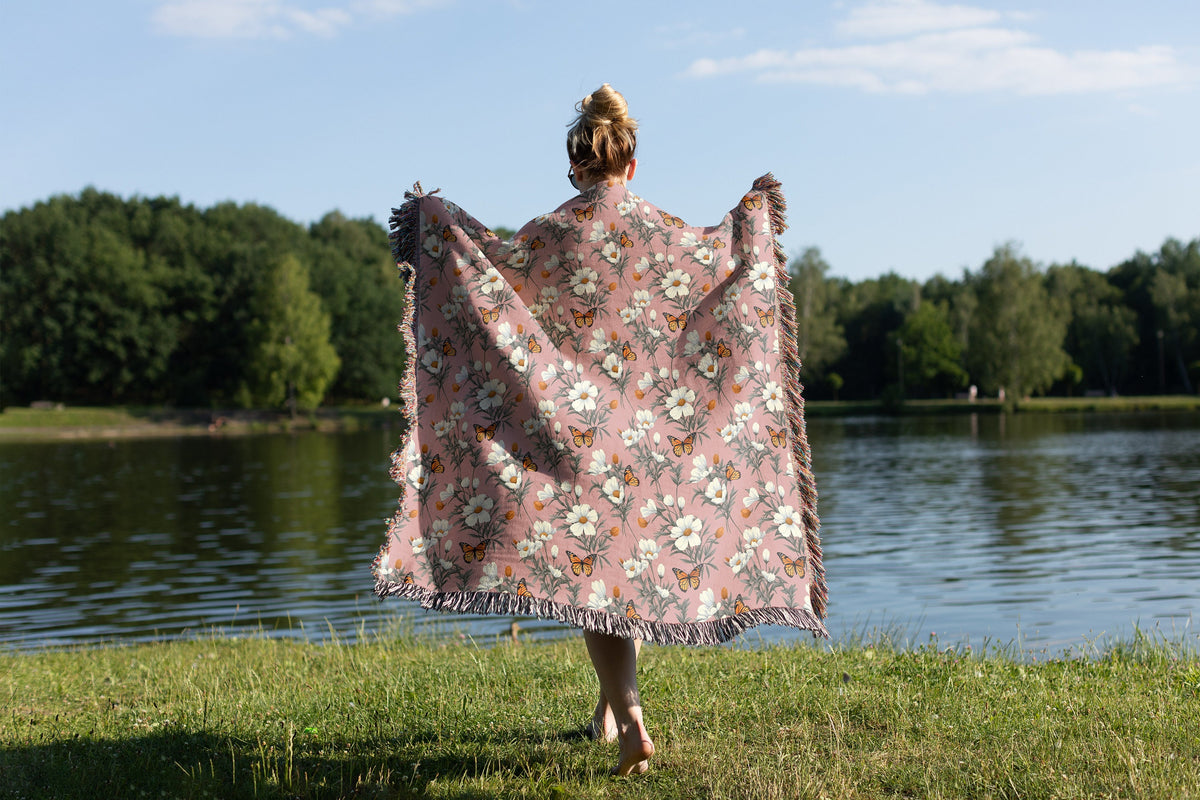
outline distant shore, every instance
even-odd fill
[[[346,406],[326,407],[292,417],[287,412],[274,410],[245,410],[180,409],[157,407],[99,407],[38,404],[42,407],[9,407],[0,412],[0,441],[218,436],[316,431],[338,432],[399,427],[403,424],[398,405]],[[1002,402],[994,399],[968,400],[909,400],[898,406],[878,401],[808,401],[805,407],[809,417],[835,417],[881,415],[925,415],[1023,413],[1076,413],[1200,411],[1200,396],[1169,395],[1117,397],[1033,398],[1015,402]]]

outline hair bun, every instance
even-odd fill
[[[601,125],[624,124],[629,120],[628,113],[628,106],[623,96],[612,88],[610,84],[605,83],[598,89],[587,96],[581,103],[580,110],[591,125]]]
[[[607,177],[624,173],[632,159],[636,148],[637,123],[629,114],[626,99],[606,82],[575,105],[579,115],[572,124],[567,137],[567,152],[572,164],[585,175]]]

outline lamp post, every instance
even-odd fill
[[[1164,331],[1160,328],[1156,331],[1158,346],[1158,366],[1160,394],[1165,394],[1165,375],[1164,352]]]

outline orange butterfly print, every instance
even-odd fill
[[[484,308],[480,312],[484,322],[493,322],[498,320],[500,316],[500,310],[497,308],[488,309]]]
[[[772,445],[776,447],[782,447],[786,444],[787,438],[786,428],[777,430],[768,425],[767,424],[767,429],[771,439]]]
[[[581,559],[577,555],[570,551],[566,551],[571,565],[571,570],[574,575],[578,576],[582,575],[590,577],[593,573],[596,554],[591,554]]]
[[[725,471],[726,475],[729,480],[735,480],[741,477],[742,473],[731,463],[727,463]]]
[[[623,232],[621,232],[620,237],[620,243],[622,247],[629,248],[633,248],[633,241]]]
[[[626,465],[623,475],[624,480],[627,485],[634,486],[640,485],[640,479],[634,474],[632,468]]]
[[[442,344],[443,354],[450,356],[456,355],[456,350],[453,345],[450,339],[446,338]]]
[[[673,331],[686,329],[687,324],[687,312],[682,313],[677,316],[664,312],[664,315],[667,320],[669,330]]]
[[[778,555],[784,567],[785,574],[790,577],[803,577],[805,573],[805,556],[799,556],[793,559],[780,552]]]
[[[532,458],[531,453],[527,452],[525,455],[522,463],[525,470],[530,471],[537,471],[538,467]]]
[[[430,464],[431,471],[435,473],[444,473],[445,469],[444,465],[441,463],[439,455],[435,455]]]
[[[723,340],[718,340],[716,349],[718,357],[732,357],[732,350],[727,346]]]
[[[463,558],[466,563],[470,563],[473,560],[482,561],[486,553],[487,542],[483,542],[478,545],[474,546],[464,543],[460,543],[463,553]]]
[[[628,341],[624,343],[622,354],[625,360],[630,361],[637,361],[637,354],[633,350],[629,342]]]
[[[542,352],[543,348],[536,340],[535,336],[530,335],[528,341],[528,348],[531,353],[538,353]]]
[[[477,424],[474,425],[477,442],[481,442],[485,440],[494,440],[497,426],[497,423],[493,423],[486,428]]]
[[[581,328],[585,326],[590,327],[593,325],[595,316],[595,309],[590,309],[585,312],[581,312],[574,309],[571,309],[575,322],[576,326]]]
[[[572,208],[578,222],[582,222],[585,220],[591,220],[594,216],[594,204],[590,204],[585,208]]]
[[[713,244],[714,249],[721,249],[725,247],[727,243],[723,242],[720,238],[715,238]]]
[[[521,597],[533,597],[533,595],[527,587],[525,579],[523,578],[518,581],[516,594]]]
[[[749,607],[745,604],[741,595],[738,595],[735,600],[734,613],[739,614],[750,611]]]
[[[626,610],[626,617],[630,619],[642,619],[635,609],[632,601],[627,601]]]
[[[743,197],[742,202],[743,206],[748,210],[761,209],[763,206],[763,201],[761,196],[752,196],[748,195]]]
[[[594,439],[596,431],[595,426],[586,430],[581,430],[570,424],[569,426],[575,446],[579,447],[590,446],[594,445]]]
[[[667,436],[673,448],[674,455],[681,457],[685,454],[692,454],[694,450],[694,433],[682,440],[670,435]]]
[[[675,567],[672,568],[681,590],[685,591],[689,589],[698,589],[700,585],[700,567],[698,564],[690,573]]]
[[[662,218],[664,223],[668,226],[672,226],[673,225],[678,228],[682,228],[685,227],[685,223],[681,218],[675,217],[659,209],[659,213]]]
[[[545,247],[545,243],[539,237],[535,237],[535,239],[531,242],[530,247],[531,250],[536,250]]]
[[[454,234],[449,225],[444,227],[442,235],[444,240],[450,242],[455,242],[458,240],[456,235]]]
[[[415,583],[414,576],[412,572],[408,572],[410,573],[405,574],[403,578],[402,583],[406,585],[414,585]]]
[[[755,309],[759,317],[761,326],[764,327],[774,324],[775,318],[775,313],[773,309],[764,310],[756,306]]]

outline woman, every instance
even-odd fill
[[[583,100],[567,139],[569,178],[580,194],[530,223],[505,243],[452,203],[415,192],[393,218],[393,244],[410,292],[411,317],[401,326],[411,358],[400,388],[410,426],[392,464],[402,497],[375,567],[378,595],[417,598],[426,609],[547,616],[582,628],[601,690],[589,729],[596,737],[620,742],[619,775],[644,772],[654,749],[643,718],[635,671],[640,640],[690,644],[718,643],[760,623],[793,625],[824,636],[824,580],[795,346],[794,307],[786,285],[786,263],[775,237],[783,228],[783,200],[776,181],[766,175],[716,227],[696,228],[631,193],[626,184],[636,173],[636,129],[623,97],[606,84]]]

